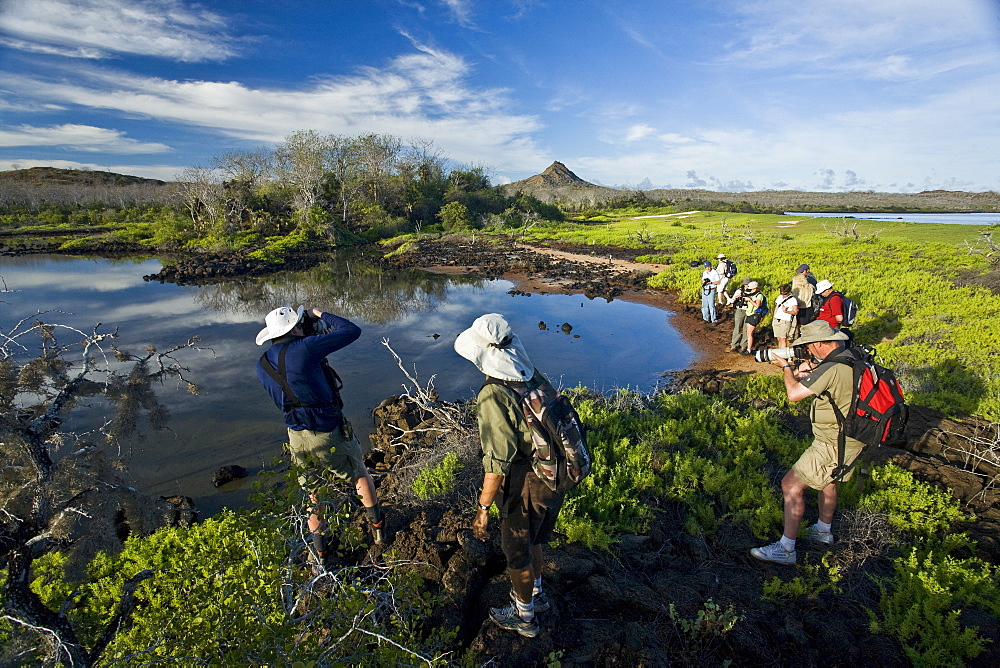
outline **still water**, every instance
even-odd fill
[[[410,271],[383,271],[356,255],[342,254],[311,270],[204,286],[183,286],[142,281],[142,275],[158,272],[162,265],[156,260],[113,260],[42,256],[0,258],[0,290],[0,332],[8,333],[19,320],[43,319],[89,332],[100,322],[102,331],[120,330],[119,348],[140,352],[152,344],[162,351],[198,335],[200,350],[183,351],[180,356],[201,391],[196,397],[171,382],[159,389],[159,397],[171,410],[170,431],[150,432],[129,444],[125,453],[136,488],[152,495],[190,495],[205,515],[245,503],[250,485],[245,480],[216,490],[210,476],[221,465],[238,464],[253,472],[270,466],[286,439],[280,415],[257,381],[253,366],[263,350],[253,342],[266,312],[281,304],[316,306],[352,320],[364,330],[360,340],[329,357],[344,382],[345,411],[363,440],[371,432],[371,411],[383,398],[400,393],[409,383],[382,342],[385,338],[423,386],[430,380],[445,401],[473,398],[482,382],[481,373],[452,350],[455,337],[482,313],[500,312],[508,317],[534,363],[558,385],[570,387],[582,384],[605,393],[624,386],[645,391],[655,388],[660,372],[685,368],[696,355],[669,324],[671,313],[626,301],[589,300],[581,295],[511,296],[511,282]],[[98,423],[105,411],[97,405],[79,410],[65,429],[82,432]]]
[[[785,212],[785,215],[811,217],[852,217],[857,219],[887,221],[901,221],[919,223],[934,223],[976,225],[991,225],[1000,223],[1000,213],[815,213]]]

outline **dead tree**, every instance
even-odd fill
[[[133,611],[135,586],[154,574],[144,571],[125,583],[116,613],[92,646],[85,648],[66,613],[50,611],[30,588],[33,561],[47,550],[59,548],[75,556],[83,568],[95,550],[108,548],[107,541],[120,537],[115,527],[123,522],[144,533],[156,528],[155,510],[117,474],[104,452],[106,446],[134,434],[143,414],[153,428],[163,427],[170,413],[157,399],[152,385],[170,379],[187,384],[190,391],[197,391],[175,354],[195,347],[196,337],[161,353],[151,346],[141,355],[134,355],[113,345],[118,332],[101,333],[99,323],[90,334],[64,325],[22,320],[7,332],[0,331],[0,448],[5,458],[4,475],[0,483],[0,558],[6,558],[8,577],[3,592],[3,617],[17,630],[31,630],[48,643],[52,661],[87,666],[94,664]],[[72,410],[83,402],[108,402],[111,417],[86,437],[103,437],[103,445],[60,430]],[[37,353],[28,350],[36,339],[40,345]],[[62,344],[59,337],[64,335],[74,343]]]

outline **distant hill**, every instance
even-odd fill
[[[0,171],[0,206],[21,206],[36,209],[44,203],[74,206],[86,204],[101,204],[121,207],[142,204],[168,204],[174,197],[179,184],[104,171],[77,170],[48,167],[35,167],[27,169]]]
[[[585,181],[560,162],[555,161],[540,174],[502,186],[505,193],[512,194],[520,191],[534,196],[542,201],[573,206],[598,206],[610,200],[639,197],[698,208],[710,209],[721,204],[731,205],[737,208],[742,204],[778,211],[909,212],[927,211],[972,212],[987,212],[1000,211],[1000,192],[973,193],[958,191],[935,190],[916,193],[886,193],[870,191],[836,192],[809,192],[796,190],[740,192],[721,192],[699,189],[679,189],[623,190],[596,185]]]
[[[145,185],[163,186],[168,183],[160,180],[120,174],[107,171],[78,170],[49,167],[34,167],[27,169],[0,171],[0,183],[13,183],[31,185],[50,185],[54,184],[69,185],[116,186]]]

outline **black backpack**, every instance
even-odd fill
[[[737,265],[732,261],[727,259],[725,262],[725,267],[723,273],[725,277],[730,278],[734,277],[738,271]]]
[[[892,446],[901,446],[906,443],[905,428],[909,413],[900,384],[892,371],[878,364],[876,350],[872,347],[860,345],[848,348],[833,357],[832,362],[848,365],[853,368],[853,390],[851,404],[847,415],[842,414],[831,396],[830,401],[840,427],[838,435],[838,465],[834,472],[834,481],[841,478],[853,467],[844,465],[846,438],[850,437],[863,443],[865,447]]]

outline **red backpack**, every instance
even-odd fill
[[[840,426],[838,437],[838,465],[834,472],[834,480],[839,479],[852,467],[844,466],[845,440],[849,437],[862,442],[866,446],[901,446],[905,444],[905,428],[908,412],[901,386],[893,372],[877,363],[877,353],[873,347],[858,345],[838,353],[831,361],[851,366],[853,370],[854,386],[850,408],[847,415],[842,414],[831,396],[831,404]]]

